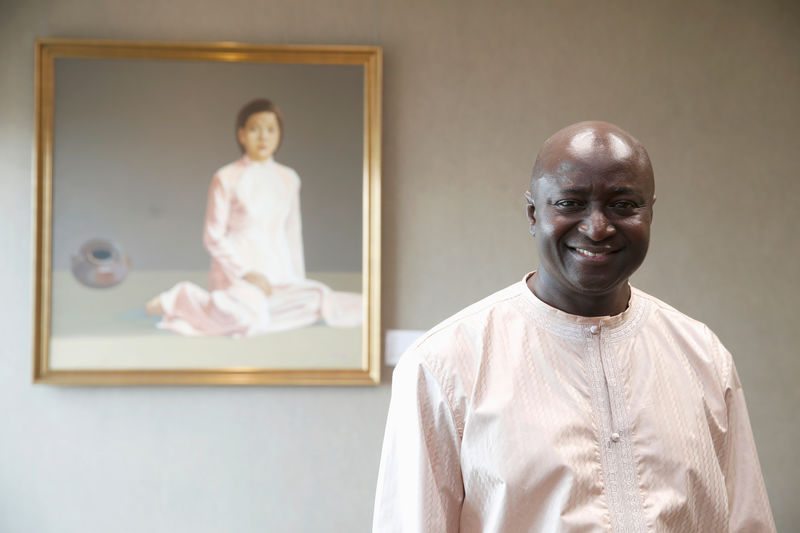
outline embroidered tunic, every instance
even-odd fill
[[[626,312],[613,317],[583,317],[566,314],[540,301],[522,281],[469,307],[431,330],[411,347],[395,369],[375,506],[373,532],[443,533],[574,532],[775,532],[740,383],[730,355],[707,327],[635,288]]]

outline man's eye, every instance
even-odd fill
[[[611,207],[617,210],[626,211],[630,211],[638,207],[636,204],[630,201],[616,201],[611,204]]]
[[[555,207],[565,210],[572,210],[577,209],[581,207],[581,203],[575,200],[560,200],[554,203]]]

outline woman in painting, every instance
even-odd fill
[[[200,336],[227,335],[247,337],[269,332],[306,326],[322,320],[332,326],[358,326],[362,319],[361,294],[334,292],[322,283],[306,279],[302,239],[299,194],[301,181],[294,169],[276,162],[273,157],[282,142],[283,120],[279,109],[267,99],[256,99],[245,105],[239,112],[236,122],[236,137],[243,155],[240,159],[221,168],[214,176],[209,190],[203,241],[211,257],[208,291],[190,282],[181,282],[152,299],[146,306],[148,313],[163,316],[157,327],[185,335]]]

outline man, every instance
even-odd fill
[[[565,128],[546,141],[537,158],[527,198],[530,232],[536,237],[540,268],[521,281],[465,309],[431,330],[410,348],[396,368],[377,490],[373,532],[442,532],[748,532],[775,531],[740,384],[730,355],[709,329],[653,297],[630,287],[628,279],[645,259],[655,199],[653,173],[647,153],[638,141],[616,126],[600,122],[583,122]]]

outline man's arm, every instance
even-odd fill
[[[729,511],[729,532],[748,533],[774,532],[776,531],[763,479],[741,384],[730,354],[720,345],[723,355],[730,363],[725,391],[728,425],[720,463],[726,483]]]
[[[460,439],[451,408],[437,379],[415,354],[409,353],[404,356],[394,371],[391,400],[384,441],[374,510],[373,533],[403,532],[412,533],[445,533],[458,531],[464,492],[460,466]]]

